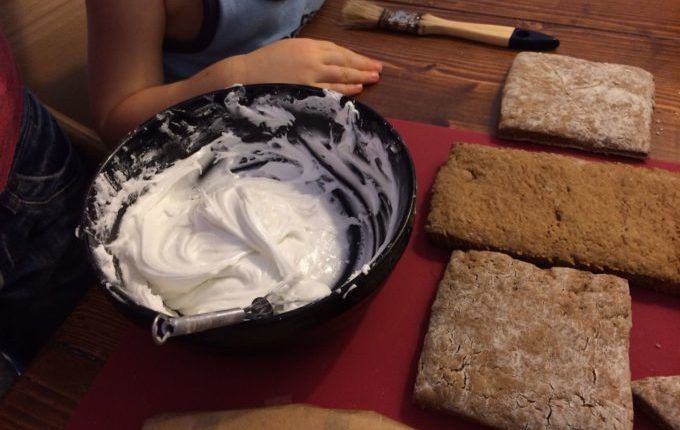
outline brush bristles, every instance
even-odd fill
[[[349,0],[343,8],[342,13],[341,25],[345,27],[354,28],[373,28],[377,27],[384,9],[384,8],[368,1],[360,0]]]

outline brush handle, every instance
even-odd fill
[[[506,26],[463,22],[444,19],[430,14],[422,14],[414,11],[398,10],[384,8],[374,25],[381,29],[421,35],[442,35],[455,37],[513,49],[522,50],[542,51],[556,49],[559,45],[559,39],[537,31]]]
[[[241,322],[246,318],[246,312],[242,307],[188,316],[177,317],[173,317],[163,314],[158,314],[155,318],[152,324],[152,338],[159,345],[164,343],[168,338],[187,334],[196,333]]]
[[[443,19],[430,14],[423,14],[420,23],[418,30],[418,34],[427,35],[443,35],[456,37],[504,47],[508,47],[510,38],[515,30],[515,27],[496,25],[470,23]]]

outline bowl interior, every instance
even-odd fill
[[[192,155],[207,145],[213,145],[228,133],[235,135],[243,142],[252,145],[252,150],[231,166],[230,171],[243,175],[277,177],[267,167],[273,163],[290,165],[294,169],[298,164],[294,155],[282,155],[281,151],[263,149],[262,142],[268,142],[270,149],[278,138],[285,137],[296,148],[307,152],[344,186],[332,191],[337,203],[350,215],[362,218],[361,222],[346,232],[351,245],[350,260],[330,297],[278,315],[275,320],[289,318],[330,301],[353,303],[375,290],[396,260],[403,249],[395,250],[395,243],[409,234],[415,205],[415,176],[413,164],[404,143],[390,124],[367,106],[335,93],[299,85],[270,84],[238,86],[194,98],[164,111],[132,132],[102,165],[88,193],[86,207],[80,231],[87,241],[91,259],[97,269],[101,283],[118,302],[148,317],[155,315],[157,310],[150,309],[126,288],[116,257],[105,246],[116,239],[122,218],[128,208],[146,191],[144,187],[128,187],[132,180],[142,183],[175,163]],[[354,145],[351,153],[357,162],[335,164],[327,155],[349,142]],[[320,147],[310,144],[309,135],[322,136]],[[360,169],[369,165],[378,172],[368,173]]]

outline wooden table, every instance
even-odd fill
[[[589,0],[518,0],[511,2],[484,0],[461,2],[456,0],[400,1],[391,0],[382,4],[427,11],[446,18],[527,27],[560,37],[562,44],[557,52],[590,60],[628,64],[641,67],[653,73],[656,79],[656,109],[654,115],[651,157],[680,162],[680,2],[672,0],[654,0],[642,3],[632,0],[605,0],[595,4]],[[469,42],[435,37],[418,37],[384,33],[346,30],[336,26],[343,0],[328,0],[325,7],[305,29],[303,36],[330,40],[382,61],[385,65],[381,83],[368,89],[358,98],[385,116],[493,133],[498,119],[501,84],[516,52]],[[108,356],[114,351],[129,323],[110,303],[99,288],[92,288],[29,369],[0,401],[0,428],[62,428]]]

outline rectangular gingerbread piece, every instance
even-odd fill
[[[632,389],[635,408],[639,408],[649,414],[652,419],[662,428],[673,430],[680,430],[680,375],[670,376],[650,377],[632,381]]]
[[[573,147],[590,151],[637,157],[647,157],[650,147],[652,114],[654,103],[654,79],[650,73],[637,67],[616,64],[592,62],[560,55],[524,52],[517,55],[509,72],[503,90],[499,128],[499,136],[508,138],[561,146]]]
[[[542,269],[500,253],[481,251],[454,251],[434,301],[429,326],[420,359],[414,394],[416,402],[426,407],[460,415],[497,428],[610,429],[631,429],[633,417],[628,348],[631,323],[631,307],[627,281],[616,276],[595,274],[568,268]]]
[[[436,177],[426,229],[432,239],[441,244],[455,248],[496,250],[543,265],[565,265],[596,272],[606,272],[625,277],[633,284],[671,293],[680,294],[680,173],[630,166],[619,163],[591,162],[560,155],[470,144],[457,144],[452,149],[447,162],[439,171]]]

